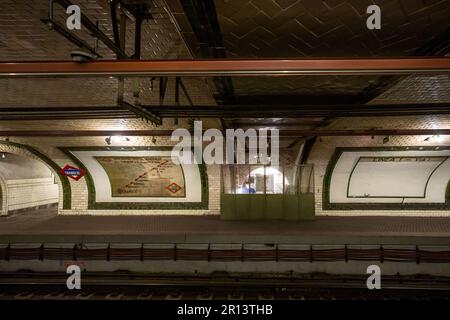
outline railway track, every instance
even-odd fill
[[[366,285],[366,278],[359,276],[301,275],[294,276],[278,275],[247,276],[243,275],[203,275],[195,276],[132,274],[119,272],[107,273],[83,273],[81,290],[68,290],[65,285],[66,275],[59,273],[47,273],[19,272],[17,273],[0,273],[0,299],[7,300],[31,300],[35,299],[56,300],[168,300],[404,300],[426,300],[443,299],[450,300],[450,278],[446,278],[423,276],[388,276],[382,277],[382,290],[367,290]]]

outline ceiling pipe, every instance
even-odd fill
[[[450,74],[450,57],[426,57],[416,58],[381,58],[351,59],[347,58],[337,59],[271,59],[249,60],[218,59],[210,60],[116,60],[94,61],[79,63],[66,61],[0,62],[0,77],[75,77],[79,76],[84,77],[92,76],[96,77],[119,76],[172,76],[176,75],[183,76],[280,76],[303,75],[355,75],[398,74],[404,75],[415,74]]]
[[[226,118],[244,119],[259,118],[277,118],[281,115],[285,118],[300,118],[310,120],[315,118],[332,117],[361,117],[406,116],[450,114],[450,103],[434,104],[384,104],[362,105],[358,104],[350,105],[275,105],[196,105],[188,106],[180,104],[159,106],[155,105],[139,105],[140,111],[145,111],[160,117],[168,117]],[[0,120],[27,119],[54,119],[57,117],[98,117],[103,116],[108,117],[137,117],[133,112],[120,108],[117,104],[112,106],[56,107],[37,106],[29,107],[0,107]]]

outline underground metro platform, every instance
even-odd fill
[[[7,1],[0,3],[0,198],[0,299],[80,299],[84,297],[120,299],[193,299],[205,297],[265,299],[318,298],[358,299],[390,297],[394,299],[449,298],[450,279],[450,4],[444,0],[377,2],[381,12],[381,29],[368,27],[368,6],[360,1],[246,1],[142,0],[91,1]],[[375,294],[366,287],[367,267],[379,266],[387,289]],[[66,289],[67,267],[78,266],[89,292]],[[75,17],[65,11],[73,4],[80,9],[80,26],[68,27]],[[229,288],[239,279],[241,291]]]

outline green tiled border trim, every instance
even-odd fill
[[[1,185],[0,188],[0,215],[3,209],[3,189]]]
[[[206,165],[202,164],[198,164],[201,180],[201,202],[147,202],[143,203],[137,202],[96,202],[96,194],[95,185],[92,177],[87,169],[81,161],[73,155],[70,151],[128,151],[151,150],[172,150],[172,146],[157,146],[147,147],[143,146],[129,147],[59,147],[60,150],[70,157],[72,161],[86,172],[85,178],[86,180],[88,191],[88,209],[133,210],[197,210],[208,209],[209,198],[208,191],[208,181]]]
[[[448,182],[446,190],[446,202],[441,204],[431,203],[406,203],[402,204],[390,203],[330,203],[330,187],[332,174],[339,159],[343,152],[377,151],[422,151],[449,150],[450,146],[410,146],[406,147],[337,147],[334,152],[328,164],[323,182],[323,192],[322,194],[323,210],[450,210],[450,181]]]
[[[35,155],[53,169],[58,176],[62,184],[63,194],[63,209],[71,209],[71,188],[70,183],[67,176],[65,176],[60,173],[60,169],[61,169],[58,165],[45,155],[30,146],[17,143],[8,141],[0,141],[1,144],[6,145],[13,146],[18,148],[23,149]]]

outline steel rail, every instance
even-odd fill
[[[160,275],[97,272],[91,273],[83,274],[83,285],[88,286],[147,286],[164,287],[168,286],[183,287],[195,287],[199,286],[218,287],[235,287],[237,283],[241,287],[257,287],[314,288],[330,288],[341,289],[358,288],[367,289],[365,277],[354,275],[331,275],[311,278],[303,277],[279,276],[275,278],[267,276],[244,277],[232,276],[219,277],[215,276]],[[409,276],[383,276],[383,289],[432,290],[450,291],[450,278],[432,277],[420,278]],[[67,280],[65,273],[43,272],[33,272],[21,273],[5,272],[0,274],[0,285],[59,285]]]
[[[249,60],[218,59],[210,60],[111,60],[93,61],[81,63],[70,61],[43,61],[21,62],[0,62],[0,77],[95,77],[118,76],[217,76],[272,76],[309,75],[366,75],[395,74],[399,75],[422,74],[450,74],[450,57],[415,57],[413,58],[357,58],[351,59],[347,58],[333,59],[271,59]]]

